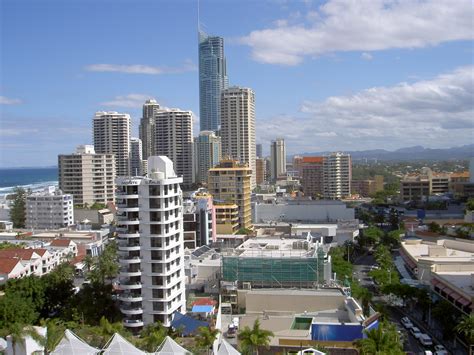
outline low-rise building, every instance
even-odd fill
[[[464,313],[469,314],[474,311],[474,242],[469,240],[449,239],[439,239],[431,242],[416,238],[409,238],[402,242],[400,250],[400,254],[404,261],[407,267],[415,276],[422,283],[429,286],[433,292],[450,303]]]
[[[26,197],[26,227],[29,229],[55,229],[68,227],[74,224],[73,215],[73,197],[69,194],[64,194],[53,186],[51,186],[44,191],[31,194]]]

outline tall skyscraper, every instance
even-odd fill
[[[263,158],[263,153],[262,144],[256,144],[256,158]]]
[[[217,165],[221,158],[221,138],[215,135],[214,131],[201,131],[198,137],[194,137],[194,151],[195,155],[194,160],[196,168],[196,182],[203,183],[207,183],[208,173],[209,169]]]
[[[183,206],[180,185],[182,179],[175,174],[172,162],[165,156],[153,156],[148,159],[148,170],[147,177],[117,178],[117,223],[119,260],[120,266],[118,288],[123,291],[118,297],[120,304],[120,310],[124,316],[123,324],[128,328],[138,330],[147,325],[158,322],[169,328],[174,312],[184,313],[186,305],[185,290],[183,231]]]
[[[155,113],[155,140],[154,145],[156,154],[166,156],[173,161],[175,170],[178,175],[183,177],[183,186],[189,187],[194,183],[193,154],[192,112],[175,109],[161,110]]]
[[[214,36],[210,36],[199,30],[199,79],[200,101],[200,131],[220,131],[220,110],[221,90],[228,88],[228,81],[226,69],[226,61],[224,53],[224,41],[222,37]]]
[[[329,199],[339,199],[350,196],[351,192],[352,168],[350,155],[338,152],[323,157],[323,166],[324,198]]]
[[[129,114],[123,114],[115,112],[96,112],[93,122],[93,137],[95,152],[99,154],[115,154],[116,170],[116,176],[129,176],[130,172],[130,149],[131,127],[131,119]]]
[[[238,218],[239,228],[252,228],[251,217],[251,170],[246,164],[242,164],[234,160],[223,159],[217,166],[209,170],[208,191],[213,196],[216,206],[216,210],[219,210],[219,204],[223,204],[227,207],[233,204],[238,205]],[[216,222],[219,223],[219,217]]]
[[[72,194],[76,205],[82,205],[87,204],[92,206],[95,202],[105,204],[110,201],[115,201],[115,159],[113,154],[96,154],[92,145],[82,145],[77,147],[76,153],[61,155],[58,156],[58,172],[59,188],[65,193]]]
[[[142,141],[142,155],[144,160],[148,159],[148,157],[154,155],[154,117],[157,112],[161,109],[159,105],[155,99],[147,100],[143,106],[143,111],[142,116],[139,127],[139,137]]]
[[[276,140],[271,142],[270,152],[271,168],[271,177],[272,181],[276,181],[279,175],[286,173],[286,152],[285,143],[283,138],[277,138]]]
[[[134,176],[140,176],[143,174],[143,170],[142,147],[142,143],[141,139],[133,137],[132,139],[131,137],[131,146],[130,163],[131,175]]]
[[[222,148],[222,154],[223,158],[230,158],[249,165],[252,174],[251,183],[251,189],[255,188],[256,184],[256,159],[255,126],[255,96],[253,90],[249,88],[235,87],[231,87],[222,91],[221,104],[221,126]]]

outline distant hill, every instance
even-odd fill
[[[416,146],[403,148],[393,151],[389,151],[382,149],[359,151],[350,151],[344,152],[350,154],[353,160],[363,160],[367,159],[374,160],[374,159],[386,161],[405,161],[428,160],[441,160],[468,159],[474,156],[474,144],[455,147],[444,149],[437,149],[425,148],[421,146]],[[316,152],[312,153],[303,153],[302,156],[323,155],[328,154],[331,152]]]

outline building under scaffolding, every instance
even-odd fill
[[[331,274],[331,259],[323,249],[322,243],[310,237],[306,239],[257,238],[249,239],[228,255],[223,254],[222,263],[222,281],[233,282],[239,288],[286,288],[290,287],[305,288],[313,288],[324,284],[330,280]]]

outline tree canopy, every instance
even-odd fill
[[[13,194],[13,200],[10,209],[10,219],[13,223],[13,228],[25,228],[26,218],[26,204],[27,190],[20,187],[15,187]]]

